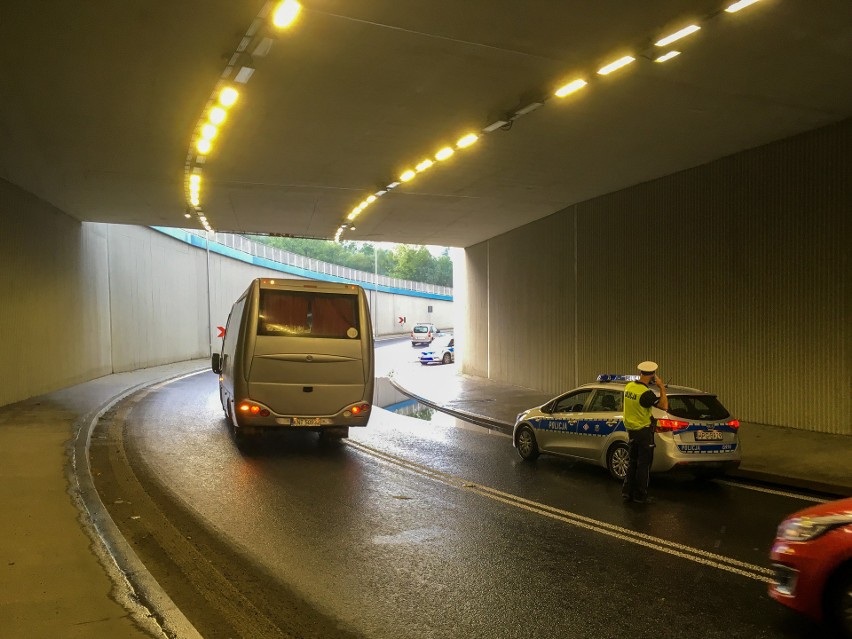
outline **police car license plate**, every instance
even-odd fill
[[[715,441],[722,440],[722,433],[718,431],[695,431],[695,441]]]
[[[320,418],[301,418],[295,417],[291,420],[294,426],[319,426],[321,423]]]

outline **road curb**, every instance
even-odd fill
[[[161,587],[126,540],[109,514],[95,487],[90,465],[89,448],[92,432],[102,416],[122,400],[148,387],[204,372],[208,367],[201,367],[196,370],[146,381],[135,385],[119,393],[82,417],[74,425],[75,434],[71,443],[71,466],[69,470],[73,496],[77,504],[89,535],[100,548],[99,556],[112,562],[112,569],[106,560],[104,566],[122,596],[116,597],[129,611],[134,620],[150,632],[158,632],[170,639],[202,639],[201,635]]]
[[[388,377],[390,383],[395,389],[409,397],[424,405],[439,411],[489,429],[498,431],[504,434],[511,435],[513,431],[514,425],[482,415],[467,411],[447,407],[420,396],[402,386],[392,375]]]

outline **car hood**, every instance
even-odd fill
[[[810,518],[844,514],[848,514],[852,515],[852,497],[850,497],[810,507],[796,512],[788,516],[787,519],[798,517],[810,517]]]

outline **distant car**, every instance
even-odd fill
[[[769,587],[769,595],[781,603],[816,620],[825,622],[846,637],[852,637],[852,497],[814,506],[794,513],[779,524],[770,556],[775,573]]]
[[[421,351],[419,358],[420,363],[424,365],[435,363],[449,364],[454,362],[454,336],[443,336],[434,340],[430,347]]]
[[[423,345],[427,345],[431,344],[434,338],[440,334],[436,327],[432,324],[426,323],[417,323],[413,328],[410,335],[412,346]]]
[[[600,375],[596,383],[585,385],[561,395],[538,407],[526,410],[517,416],[513,434],[513,443],[523,460],[534,460],[543,452],[566,456],[590,462],[608,469],[613,479],[624,480],[629,462],[628,437],[623,421],[623,394],[625,386],[636,376]],[[651,472],[664,472],[676,469],[688,470],[697,477],[708,478],[720,475],[739,466],[741,459],[738,420],[733,419],[715,395],[692,388],[677,386],[667,386],[669,408],[666,412],[654,407],[651,412],[655,420],[655,451]],[[659,395],[657,387],[651,385],[650,389]]]

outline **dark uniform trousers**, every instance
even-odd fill
[[[646,499],[649,481],[649,476],[654,454],[654,429],[650,426],[635,430],[628,430],[629,464],[621,493],[626,497],[642,500]]]

